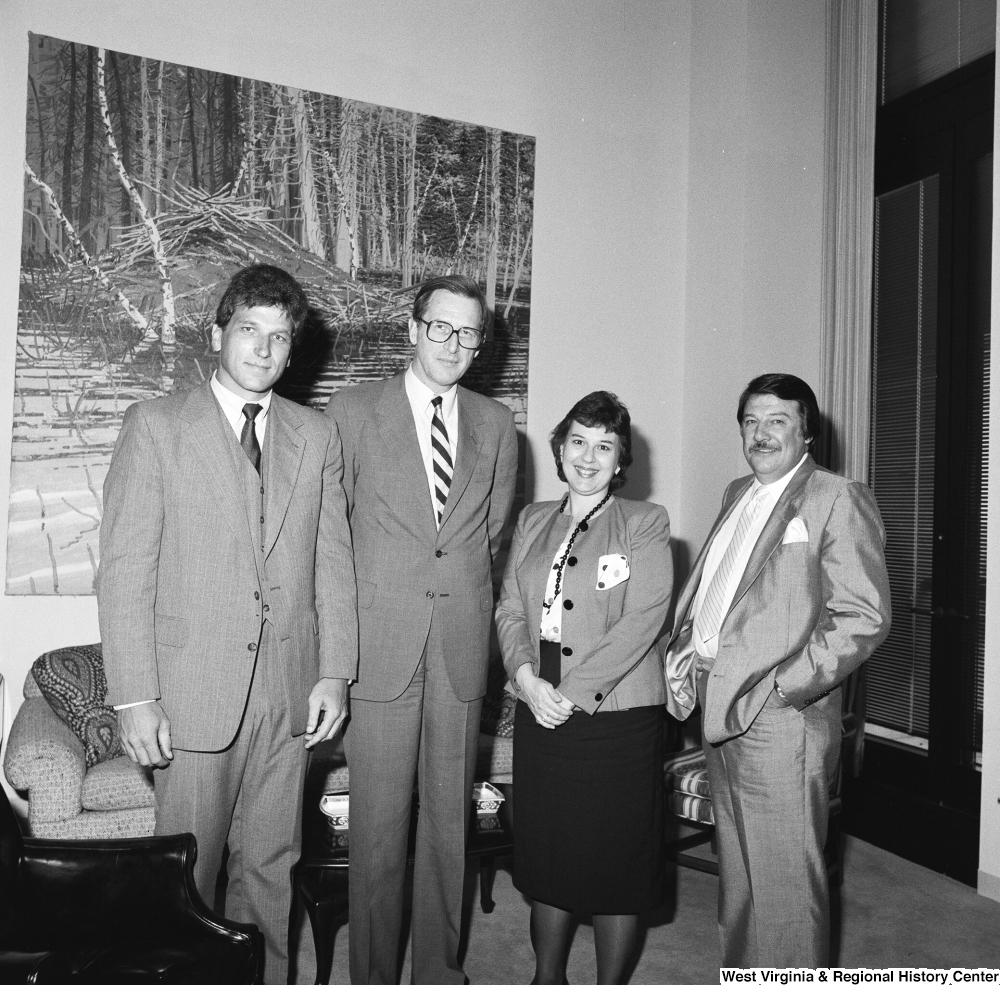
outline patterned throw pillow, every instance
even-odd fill
[[[121,755],[123,751],[118,737],[116,712],[105,704],[107,686],[100,643],[86,646],[68,647],[48,652],[37,659],[31,670],[39,689],[52,709],[80,739],[85,748],[87,768]]]

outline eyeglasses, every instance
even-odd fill
[[[417,319],[425,324],[426,337],[431,341],[442,344],[447,343],[457,333],[459,344],[462,348],[473,350],[478,349],[482,343],[483,335],[481,331],[467,327],[455,328],[450,323],[439,320],[428,321],[424,319]]]

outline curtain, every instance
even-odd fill
[[[822,301],[822,342],[819,403],[825,420],[817,454],[821,463],[845,476],[867,482],[868,470],[871,375],[871,313],[873,230],[875,116],[878,96],[877,60],[878,0],[827,0],[827,88]]]

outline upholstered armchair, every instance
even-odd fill
[[[100,644],[54,650],[38,658],[24,683],[24,701],[12,724],[3,764],[7,779],[13,788],[28,795],[28,825],[32,836],[48,838],[114,838],[151,836],[154,825],[152,778],[123,755],[115,733],[114,712],[104,705],[106,690]]]

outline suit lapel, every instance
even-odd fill
[[[412,411],[405,389],[404,374],[400,374],[388,380],[374,412],[376,426],[389,454],[389,459],[393,462],[404,482],[409,481],[409,477],[420,477],[418,497],[424,505],[420,513],[436,532],[434,512]]]
[[[244,509],[234,509],[233,504],[244,504],[244,498],[232,466],[232,433],[227,434],[225,429],[229,427],[211,390],[209,382],[190,392],[180,410],[179,417],[188,425],[185,438],[201,463],[205,483],[217,492],[215,499],[222,507],[220,511],[236,537],[246,537],[252,547],[252,540]]]
[[[442,518],[442,528],[446,524],[468,485],[480,453],[482,421],[471,402],[467,397],[467,392],[461,387],[457,387],[457,446],[458,452],[451,484]]]
[[[809,456],[802,464],[778,500],[752,551],[745,570],[732,601],[730,611],[735,607],[761,572],[768,559],[781,542],[788,523],[800,510],[806,483],[809,477],[816,469],[815,462]]]
[[[265,440],[266,452],[264,457],[265,479],[265,515],[267,519],[265,530],[264,558],[268,556],[273,548],[285,518],[301,465],[306,442],[297,432],[297,424],[292,420],[283,400],[276,395],[272,395]]]

